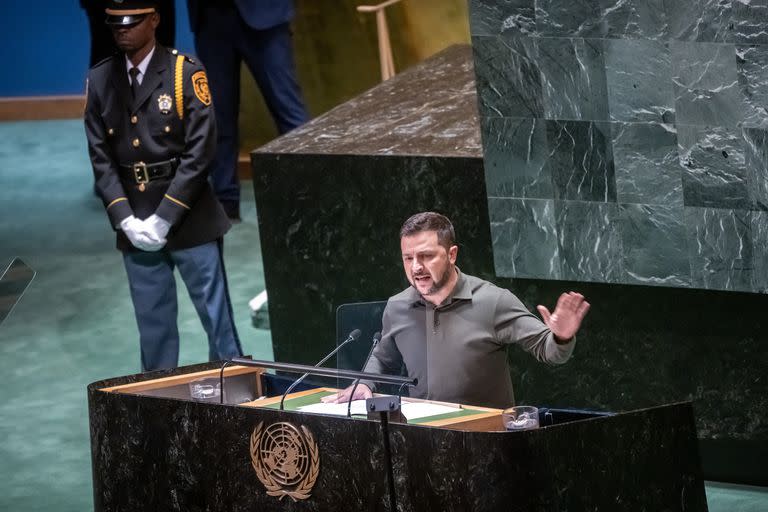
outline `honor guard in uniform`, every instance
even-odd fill
[[[210,360],[227,359],[243,355],[234,322],[222,257],[222,237],[230,227],[230,222],[214,195],[208,182],[209,168],[216,151],[216,131],[214,111],[205,71],[202,66],[191,59],[156,43],[155,32],[160,21],[155,1],[115,0],[106,3],[106,23],[110,26],[120,53],[97,64],[89,71],[85,116],[85,127],[97,191],[102,199],[112,226],[117,231],[117,248],[122,251],[140,336],[142,369],[147,370],[175,367],[178,363],[179,341],[174,269],[178,268],[208,337]]]

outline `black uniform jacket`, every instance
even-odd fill
[[[130,215],[144,219],[155,213],[172,224],[166,248],[170,250],[189,248],[218,239],[230,228],[230,222],[214,195],[207,179],[210,165],[215,153],[216,131],[213,107],[204,70],[199,64],[157,44],[135,99],[132,95],[124,55],[118,54],[94,66],[89,72],[85,116],[85,127],[97,191],[103,200],[113,228],[117,229],[121,221]],[[150,164],[174,160],[178,165],[171,175],[142,184],[137,182],[134,170],[127,167],[140,162]],[[117,230],[117,248],[123,250],[135,250],[122,231]],[[181,88],[175,85],[181,78]]]

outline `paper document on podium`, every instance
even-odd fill
[[[460,406],[454,407],[438,404],[423,402],[403,402],[401,405],[402,412],[406,419],[411,420],[446,414],[455,413],[461,410]]]
[[[401,410],[406,419],[411,420],[427,417],[458,412],[461,408],[423,402],[407,402],[403,401],[401,404]],[[342,416],[346,416],[348,404],[346,402],[337,404],[331,403],[321,403],[311,404],[297,408],[303,412]],[[351,415],[367,415],[365,400],[356,400],[352,402]]]
[[[298,408],[299,411],[313,413],[342,416],[346,416],[348,409],[348,403],[323,403],[321,402],[304,406]],[[366,404],[366,400],[356,400],[352,402],[351,413],[353,415],[367,415]]]

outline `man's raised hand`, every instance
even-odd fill
[[[536,306],[544,322],[550,329],[558,342],[566,342],[572,339],[579,329],[583,319],[591,306],[580,293],[571,291],[560,295],[557,302],[555,309],[552,313],[543,305]]]

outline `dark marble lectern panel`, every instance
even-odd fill
[[[89,384],[88,395],[95,512],[146,510],[176,512],[312,511],[470,512],[578,510],[614,512],[618,503],[630,510],[707,511],[707,507],[697,448],[692,405],[688,402],[604,415],[585,415],[530,431],[506,432],[491,424],[479,432],[427,426],[367,420],[240,405],[193,401],[188,398],[103,390],[107,387],[170,377],[188,381],[195,370],[218,368],[216,363],[113,379]],[[394,477],[392,495],[386,478],[390,462]],[[255,442],[258,433],[271,432],[274,437]],[[306,484],[311,477],[312,483],[298,496],[297,483]],[[291,475],[306,468],[305,479]],[[266,475],[273,478],[269,485],[261,482]],[[385,435],[391,446],[389,453],[384,447]]]
[[[309,499],[297,501],[288,496],[270,497],[255,473],[251,460],[251,435],[260,422],[266,427],[277,421],[296,422],[296,413],[173,399],[96,391],[92,386],[89,395],[89,407],[94,479],[94,510],[104,512],[154,510],[172,512],[183,512],[200,510],[238,512],[258,510],[311,511],[343,510],[348,511],[385,510],[388,498],[386,476],[380,467],[383,456],[378,425],[369,421],[330,422],[321,415],[301,415],[301,424],[311,432],[321,455],[316,480]],[[114,383],[125,384],[125,379],[111,379]],[[349,471],[350,460],[354,460],[355,471]],[[190,371],[186,368],[165,375]],[[206,368],[218,368],[215,362]],[[146,373],[137,380],[148,379]],[[282,446],[292,444],[284,439]]]
[[[405,426],[394,426],[394,459],[406,458],[412,475],[427,475],[428,486],[413,484],[414,477],[403,482],[411,506],[403,505],[402,512],[422,512],[419,503],[434,503],[438,510],[485,512],[502,511],[616,510],[617,503],[625,510],[707,510],[706,498],[697,476],[699,464],[694,440],[695,430],[689,404],[676,404],[667,408],[657,408],[594,420],[577,421],[526,432],[482,434],[463,433],[463,450],[447,450],[461,433],[422,429],[404,435]],[[462,482],[468,492],[457,493],[457,482]],[[609,470],[615,464],[632,470]],[[599,474],[599,486],[592,482],[593,474]],[[640,481],[644,482],[641,493],[635,490]],[[581,449],[590,446],[586,458]],[[456,469],[455,474],[443,468]]]
[[[479,511],[502,509],[512,511],[544,510],[553,511],[598,510],[604,502],[610,509],[646,511],[659,510],[707,510],[706,496],[698,488],[696,475],[698,461],[689,454],[697,449],[690,439],[695,431],[693,422],[685,418],[686,404],[679,404],[676,410],[655,409],[634,412],[612,418],[612,424],[589,420],[570,423],[550,432],[541,429],[529,433],[528,437],[519,436],[502,446],[493,447],[487,438],[469,438],[468,452],[479,454],[466,469],[471,488],[500,489],[496,492],[478,493],[469,509]],[[641,493],[624,493],[609,489],[629,489],[633,482],[646,479],[654,481]],[[519,475],[515,486],[495,472],[496,467],[508,467],[511,474]],[[589,445],[594,463],[586,463],[578,454],[579,446]],[[588,482],[591,471],[600,467],[602,485],[592,485]],[[561,473],[567,477],[558,479],[558,493],[547,492],[552,476]],[[623,470],[611,471],[607,467],[616,461]]]

